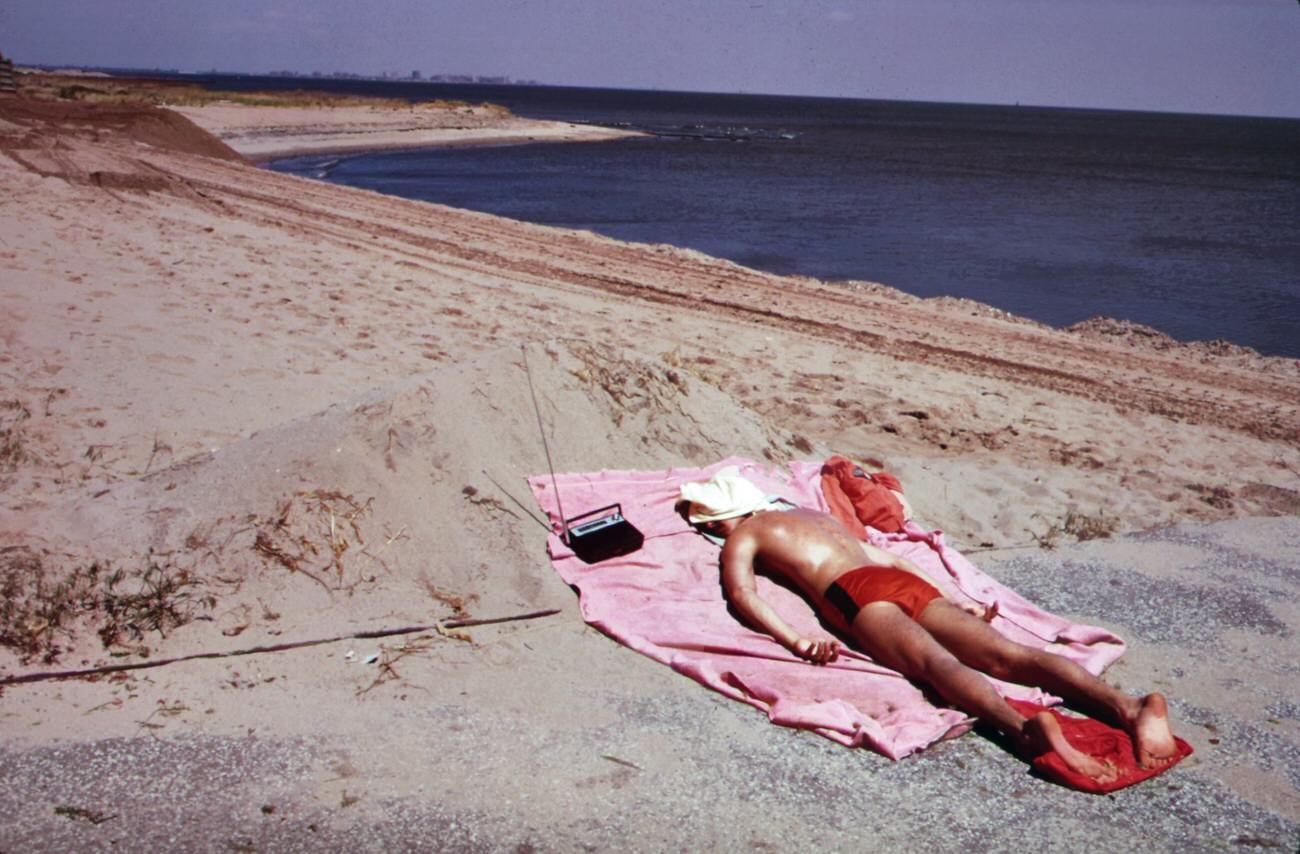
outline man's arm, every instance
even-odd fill
[[[820,640],[802,636],[791,628],[757,592],[753,567],[757,546],[753,537],[737,533],[728,538],[722,553],[722,584],[727,598],[746,621],[772,636],[780,644],[800,657],[816,663],[826,663],[838,658],[838,642],[829,638]]]

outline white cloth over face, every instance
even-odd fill
[[[769,509],[771,502],[767,495],[756,485],[739,474],[738,466],[729,466],[718,471],[711,479],[701,482],[690,482],[680,485],[680,496],[691,505],[687,516],[692,524],[728,519],[745,515],[756,511]]]

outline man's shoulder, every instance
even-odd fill
[[[811,526],[815,527],[823,523],[826,515],[814,510],[796,507],[785,509],[773,510],[761,513],[756,516],[756,520],[762,519],[762,529],[801,529]]]
[[[760,547],[784,536],[792,522],[798,523],[798,517],[789,518],[788,514],[796,511],[783,511],[771,510],[755,514],[736,529],[728,539],[728,544],[734,542],[749,547]]]

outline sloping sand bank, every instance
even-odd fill
[[[882,286],[775,277],[667,246],[641,246],[300,180],[211,155],[211,137],[142,138],[131,128],[173,119],[98,120],[13,102],[0,106],[0,484],[0,548],[10,634],[32,645],[0,658],[6,675],[221,650],[432,621],[459,613],[485,618],[560,607],[557,617],[470,630],[473,643],[435,633],[177,665],[100,679],[9,686],[3,690],[5,811],[21,817],[0,833],[0,847],[302,846],[605,847],[850,847],[863,838],[955,850],[977,840],[1078,842],[1118,819],[1135,850],[1174,838],[1196,850],[1247,838],[1293,848],[1298,820],[1295,638],[1300,451],[1300,364],[1219,345],[1179,345],[1114,322],[1063,333],[965,301],[916,299]],[[993,563],[1050,607],[1110,625],[1136,642],[1113,676],[1129,689],[1165,689],[1198,756],[1161,783],[1096,802],[1026,779],[1022,765],[982,739],[965,738],[898,765],[777,729],[583,628],[570,591],[552,574],[522,478],[545,469],[519,346],[525,344],[559,469],[702,464],[732,453],[779,460],[838,452],[878,459],[902,478],[922,519]],[[1094,526],[1139,533],[1191,520],[1205,525],[1046,553],[1024,548]],[[936,804],[961,826],[934,827]]]

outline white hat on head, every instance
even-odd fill
[[[761,489],[741,475],[737,466],[730,466],[720,470],[708,481],[684,483],[680,488],[681,498],[690,504],[688,519],[693,524],[728,519],[769,508],[771,503]]]

